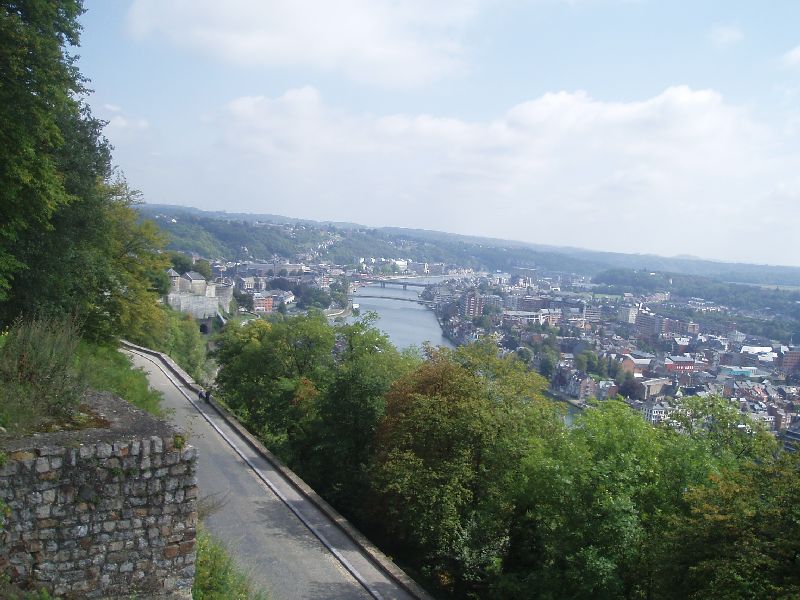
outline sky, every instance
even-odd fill
[[[383,226],[409,227],[601,250],[800,266],[800,210],[800,1],[774,0],[768,3],[729,0],[283,0],[86,0],[79,66],[94,92],[87,98],[95,115],[109,122],[104,132],[114,147],[115,164],[146,202]]]

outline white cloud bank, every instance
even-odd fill
[[[364,223],[426,228],[553,244],[671,255],[686,253],[714,258],[777,263],[799,263],[793,243],[800,221],[796,207],[800,194],[798,157],[783,152],[780,138],[754,120],[746,110],[725,103],[717,93],[680,86],[638,103],[601,102],[582,92],[554,92],[515,106],[492,121],[473,122],[427,115],[373,115],[348,113],[327,105],[312,86],[291,90],[276,98],[246,96],[233,100],[208,124],[209,145],[162,167],[173,183],[141,181],[151,201]]]
[[[353,79],[391,85],[419,85],[451,74],[462,69],[460,32],[476,17],[478,0],[404,0],[341,0],[337,1],[293,0],[135,0],[128,14],[129,29],[136,36],[160,35],[179,45],[219,57],[233,64],[251,66],[306,66],[326,71],[342,72]]]

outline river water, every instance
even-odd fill
[[[424,305],[412,301],[418,299],[422,288],[410,288],[403,290],[401,286],[389,285],[382,289],[378,283],[360,287],[353,296],[353,302],[359,304],[361,315],[371,311],[378,314],[377,328],[385,332],[397,348],[403,349],[413,346],[420,346],[426,342],[436,346],[454,347],[442,334],[442,331],[433,311]],[[378,296],[371,299],[364,296]]]

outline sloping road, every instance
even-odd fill
[[[134,365],[146,371],[152,387],[164,394],[163,406],[173,411],[169,420],[189,433],[189,442],[198,449],[198,481],[201,498],[210,498],[220,508],[204,519],[207,529],[224,542],[255,582],[270,593],[272,600],[317,599],[345,600],[375,598],[405,600],[414,597],[387,575],[346,535],[228,425],[213,409],[201,403],[154,359],[130,351]],[[329,548],[318,538],[323,537]]]

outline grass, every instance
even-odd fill
[[[143,371],[133,368],[129,358],[118,351],[115,347],[94,345],[80,339],[75,320],[32,319],[16,321],[9,330],[0,335],[0,425],[10,432],[23,434],[39,431],[49,431],[97,426],[91,414],[84,413],[81,403],[88,387],[99,391],[108,391],[157,416],[164,417],[164,411],[160,408],[161,394],[151,389]]]
[[[156,416],[164,417],[164,411],[160,408],[161,393],[150,388],[147,378],[144,372],[138,369],[134,369],[129,358],[113,347],[98,346],[82,342],[79,346],[76,355],[76,362],[81,370],[85,372],[89,386],[93,389],[100,391],[108,391],[126,400],[136,406]]]
[[[0,343],[0,425],[12,432],[29,432],[48,427],[52,423],[69,422],[76,413],[86,388],[85,374],[74,365],[74,356],[80,342],[77,324],[73,319],[58,320],[46,319],[16,320],[8,331],[3,333]]]
[[[236,565],[234,560],[223,545],[206,531],[199,526],[197,538],[196,574],[192,591],[194,600],[268,600],[269,596],[261,591],[257,590],[244,571]]]

